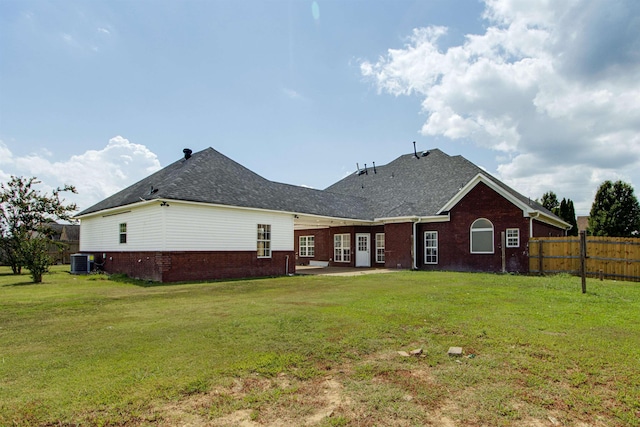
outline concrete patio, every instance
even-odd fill
[[[378,268],[364,268],[342,267],[333,267],[311,266],[296,266],[296,274],[301,275],[316,275],[339,276],[350,276],[370,274],[375,274],[390,273],[402,271],[398,269]]]

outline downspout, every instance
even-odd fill
[[[535,214],[535,216],[530,216],[530,229],[529,238],[533,238],[533,219],[539,217],[540,213],[541,212],[533,212],[530,214]]]
[[[417,270],[417,224],[419,222],[419,218],[417,218],[417,219],[413,221],[413,240],[412,261],[412,268],[413,270]]]

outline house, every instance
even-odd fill
[[[577,216],[577,221],[578,231],[581,232],[583,231],[588,232],[589,224],[589,216]]]
[[[563,235],[570,226],[537,203],[519,194],[461,156],[449,156],[438,149],[405,155],[386,165],[361,169],[322,191],[269,181],[209,147],[197,153],[185,148],[183,158],[78,214],[81,221],[80,252],[94,254],[97,263],[108,273],[124,273],[134,277],[165,282],[294,274],[296,265],[319,261],[332,265],[359,267],[381,266],[406,269],[442,269],[464,271],[528,271],[527,240],[533,236]]]
[[[75,224],[59,224],[54,222],[49,225],[52,231],[51,239],[57,243],[62,243],[62,245],[52,245],[49,250],[49,255],[52,259],[54,263],[61,264],[70,264],[70,255],[77,252],[79,247],[80,226]]]

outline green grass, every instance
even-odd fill
[[[31,284],[29,275],[13,276],[7,268],[0,268],[0,426],[61,425],[179,425],[183,424],[234,425],[242,423],[332,426],[417,425],[514,425],[556,422],[567,425],[583,423],[613,426],[640,425],[640,286],[633,283],[589,280],[587,295],[580,292],[580,279],[568,276],[542,277],[438,272],[404,272],[346,277],[288,277],[269,279],[151,286],[147,283],[99,275],[77,276],[68,274],[68,267],[57,267],[39,284]],[[463,347],[465,356],[451,359],[446,352],[451,345]],[[406,358],[396,352],[424,348],[423,356]]]

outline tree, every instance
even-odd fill
[[[541,205],[548,210],[555,214],[556,214],[560,204],[559,203],[556,194],[552,191],[543,194],[541,201]]]
[[[572,228],[566,233],[569,235],[578,236],[578,228],[574,205],[572,200],[563,198],[560,204],[557,215],[563,220],[568,223],[572,225]]]
[[[568,235],[578,235],[578,229],[573,200],[564,198],[559,203],[557,196],[552,190],[548,192],[544,193],[540,202],[545,208],[566,222],[572,225],[572,229],[568,230]]]
[[[589,229],[592,234],[598,236],[625,237],[637,236],[640,231],[640,206],[634,194],[633,186],[619,180],[614,183],[608,180],[601,184],[596,194],[591,208],[589,220]]]
[[[53,230],[51,226],[52,222],[57,220],[72,221],[72,212],[76,210],[76,204],[65,205],[59,193],[69,191],[76,194],[74,186],[66,185],[62,188],[57,188],[50,194],[44,194],[34,188],[39,182],[36,177],[26,178],[12,176],[9,182],[0,186],[0,254],[5,262],[10,265],[14,274],[20,274],[23,267],[29,270],[34,283],[42,282],[42,274],[47,272],[51,262],[48,252],[49,247],[55,243],[52,239]]]

